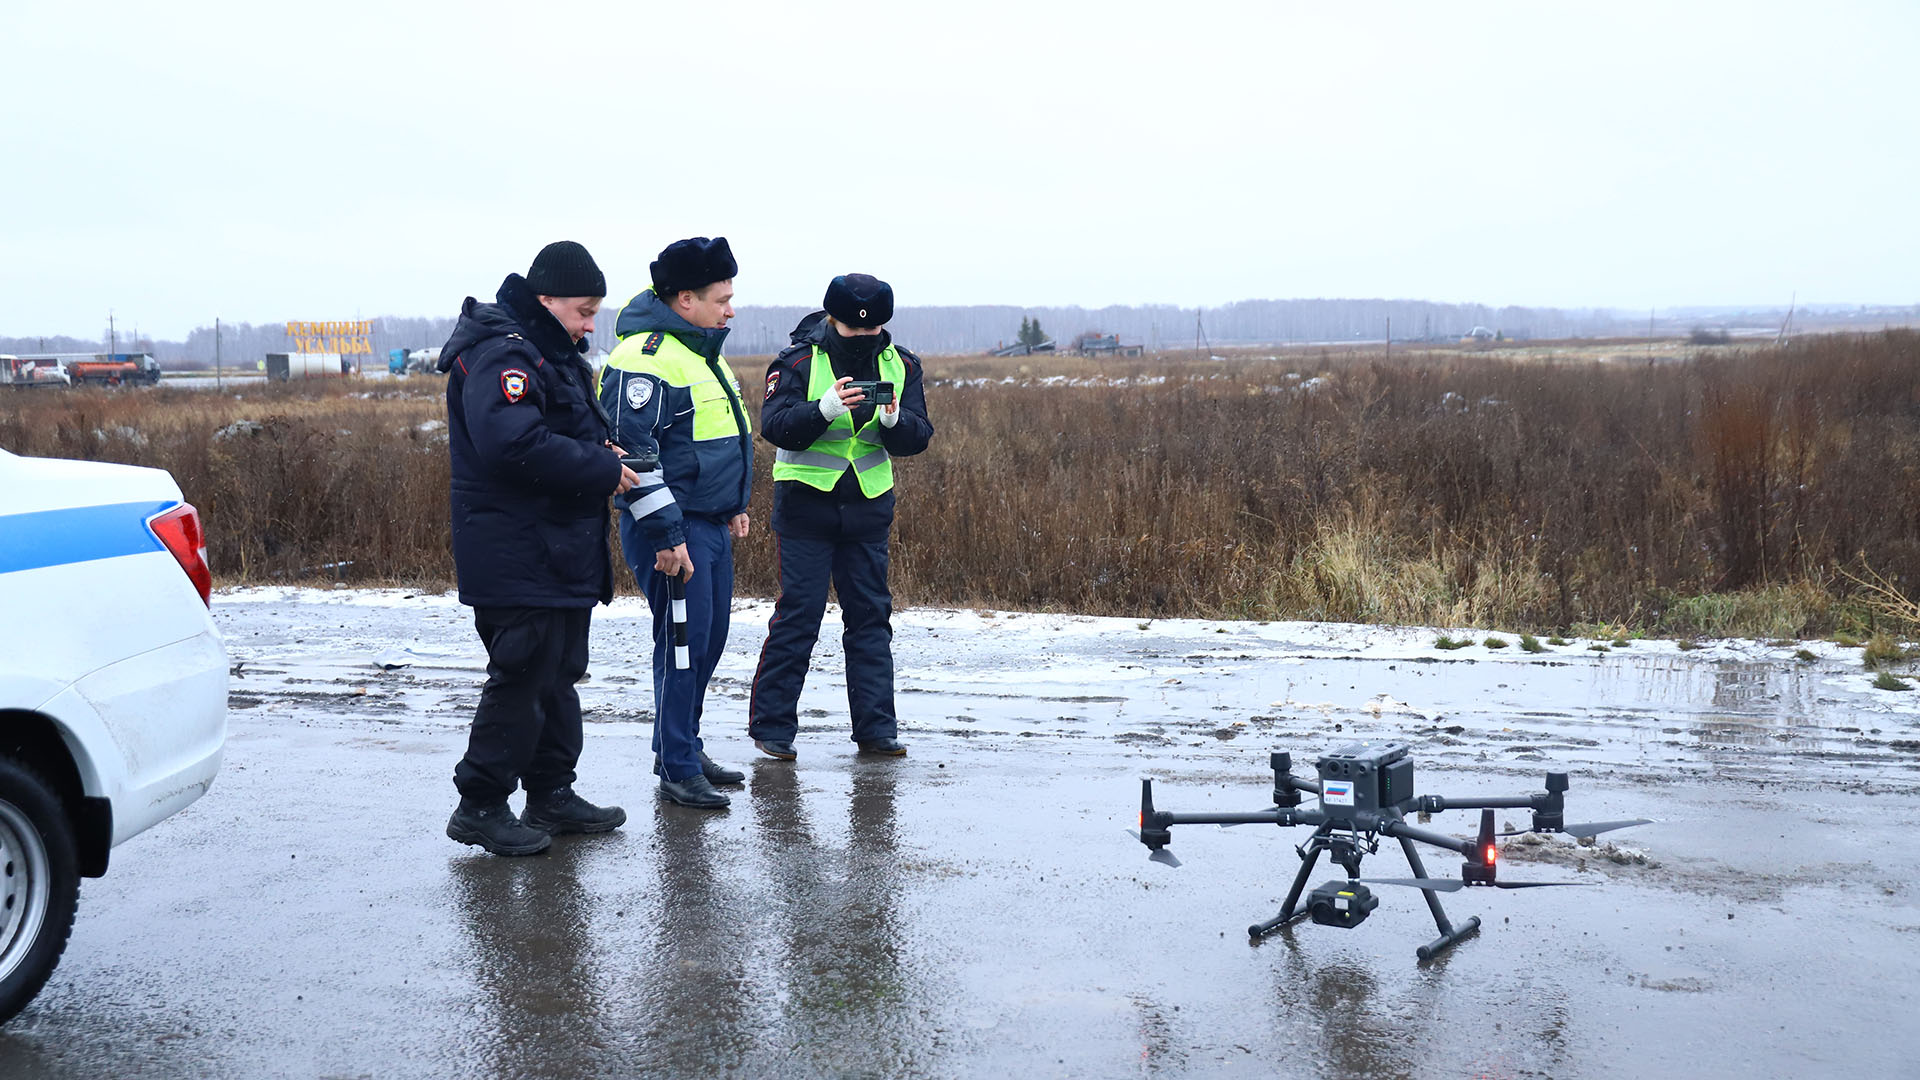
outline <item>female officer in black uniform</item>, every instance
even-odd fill
[[[862,753],[903,756],[894,704],[888,571],[889,535],[895,504],[891,460],[923,452],[933,433],[924,402],[921,363],[883,328],[894,312],[891,286],[867,274],[848,274],[832,279],[821,310],[802,319],[768,372],[760,433],[777,447],[772,525],[777,544],[782,588],[752,687],[749,733],[763,752],[786,761],[796,758],[797,707],[831,583],[841,603],[851,735]],[[892,403],[877,403],[855,382],[891,384]]]

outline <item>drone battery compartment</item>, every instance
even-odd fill
[[[1413,765],[1406,744],[1390,742],[1382,744],[1356,743],[1320,757],[1317,764],[1322,788],[1322,803],[1331,813],[1336,806],[1357,812],[1374,811],[1401,803],[1414,796]]]

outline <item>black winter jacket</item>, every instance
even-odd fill
[[[619,483],[620,461],[605,445],[609,427],[593,392],[593,374],[579,349],[518,274],[508,275],[492,305],[467,298],[455,329],[443,349],[440,370],[448,373],[447,399],[451,460],[452,542],[461,602],[476,607],[589,607],[612,598],[608,499]]]

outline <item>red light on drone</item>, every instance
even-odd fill
[[[1484,848],[1484,860],[1486,864],[1491,865],[1496,861],[1497,855],[1497,846],[1489,844]]]

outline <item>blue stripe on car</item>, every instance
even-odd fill
[[[147,501],[0,515],[0,574],[10,573],[163,550],[164,546],[146,524],[151,518],[181,504],[176,501]]]

